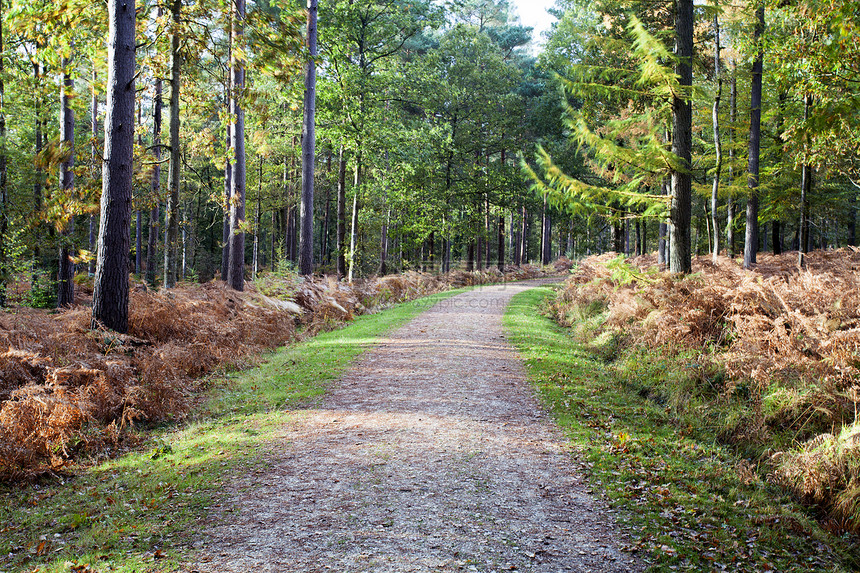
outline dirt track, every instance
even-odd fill
[[[237,476],[231,481],[230,511],[225,511],[221,523],[207,532],[199,559],[185,570],[213,572],[286,571],[540,571],[627,572],[641,569],[631,556],[618,550],[617,533],[602,504],[589,497],[559,433],[534,399],[516,352],[506,343],[500,320],[510,297],[530,286],[511,284],[474,290],[439,303],[366,353],[329,393],[319,408],[301,411],[271,447],[272,469],[266,474]]]

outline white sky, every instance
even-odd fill
[[[515,7],[518,14],[523,25],[534,27],[533,38],[536,43],[543,44],[541,37],[542,32],[549,30],[551,23],[556,20],[545,11],[555,4],[555,0],[511,0],[510,4]]]

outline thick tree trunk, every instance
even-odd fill
[[[714,54],[715,76],[717,83],[717,92],[715,96],[712,113],[713,132],[716,160],[715,170],[711,198],[712,234],[713,238],[712,253],[712,261],[716,263],[720,248],[720,235],[718,213],[718,196],[722,163],[722,148],[720,135],[719,112],[723,84],[722,79],[720,60],[720,36],[719,17],[715,14],[714,19],[715,49]]]
[[[168,177],[168,196],[166,212],[166,240],[163,287],[168,288],[173,288],[177,282],[179,247],[179,226],[180,163],[180,142],[179,135],[180,127],[179,98],[181,85],[180,78],[182,59],[180,52],[180,44],[179,27],[181,23],[181,0],[173,0],[171,7],[172,18],[175,29],[171,39],[171,86],[169,131],[170,145],[170,157]]]
[[[304,114],[302,132],[302,165],[301,224],[299,264],[299,272],[303,275],[312,275],[314,266],[313,247],[314,183],[315,135],[316,72],[317,40],[317,0],[308,0],[307,40],[309,48],[309,58],[305,68]]]
[[[231,128],[231,145],[234,155],[231,183],[230,218],[230,252],[228,270],[228,285],[239,292],[244,289],[244,268],[245,234],[243,228],[245,217],[245,196],[246,168],[244,110],[240,103],[245,87],[245,76],[244,61],[240,60],[234,48],[231,63],[231,88],[230,109],[233,120]],[[234,0],[234,8],[232,33],[234,46],[239,46],[244,32],[245,0]]]
[[[692,97],[688,92],[674,95],[672,103],[673,128],[672,151],[681,162],[681,168],[671,172],[672,191],[670,216],[671,222],[669,264],[669,271],[675,273],[689,273],[691,268],[690,234],[692,185],[691,168],[692,140]],[[681,89],[688,89],[692,84],[693,33],[694,21],[693,0],[676,0],[676,17],[675,22],[677,63],[675,69]]]
[[[346,233],[346,162],[344,146],[341,144],[338,157],[337,211],[336,250],[337,263],[336,261],[336,270],[339,278],[343,279],[346,275],[346,247],[345,243]]]
[[[759,203],[758,198],[761,124],[763,56],[763,48],[761,44],[761,37],[764,31],[764,6],[762,5],[756,11],[757,20],[754,33],[754,42],[757,47],[757,53],[752,69],[749,145],[748,166],[748,186],[750,193],[747,205],[746,216],[746,229],[744,251],[744,268],[749,268],[755,264],[759,238],[758,219]]]
[[[61,87],[61,131],[60,138],[69,154],[68,159],[61,164],[61,188],[69,195],[74,185],[74,113],[70,105],[70,100],[74,90],[74,84],[69,69],[71,62],[65,59],[63,63],[64,77]],[[60,247],[58,277],[58,307],[64,307],[74,303],[74,264],[71,259],[72,247],[72,234],[74,227],[74,219],[71,215],[66,222],[65,228],[60,238],[61,243]]]
[[[121,333],[128,330],[128,273],[133,174],[133,154],[135,83],[135,0],[110,0],[108,4],[109,12],[107,99],[105,125],[104,163],[98,253],[93,300],[92,328],[102,325]]]

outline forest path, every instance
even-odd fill
[[[232,477],[222,519],[207,531],[198,561],[187,570],[204,572],[251,571],[365,571],[386,572],[463,571],[618,572],[642,569],[629,555],[619,551],[617,532],[603,505],[588,495],[563,437],[536,401],[516,351],[505,341],[501,315],[513,295],[537,284],[533,282],[483,287],[440,302],[366,352],[328,393],[319,407],[300,411],[271,446],[268,471]]]

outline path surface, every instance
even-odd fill
[[[560,434],[535,401],[516,353],[505,341],[500,319],[510,298],[530,286],[509,284],[471,291],[439,303],[362,356],[341,382],[333,387],[319,408],[300,412],[272,448],[272,469],[264,475],[238,477],[231,486],[233,511],[209,532],[198,562],[188,569],[203,572],[297,571],[380,572],[481,571],[540,571],[627,572],[641,569],[631,556],[618,550],[617,534],[602,504],[588,496]]]

